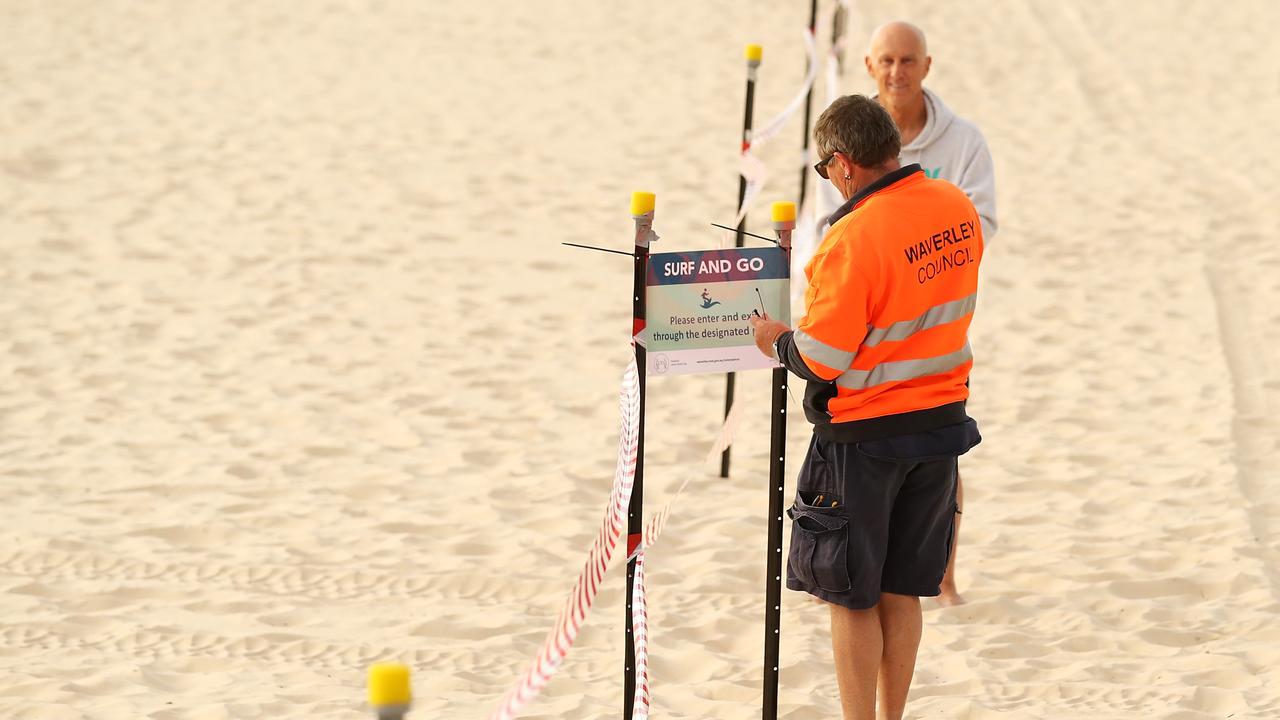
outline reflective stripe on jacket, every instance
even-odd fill
[[[897,416],[891,426],[908,431],[932,429],[962,418],[972,357],[966,335],[976,303],[978,269],[983,250],[981,222],[973,205],[961,190],[946,181],[930,179],[915,164],[891,173],[853,197],[833,218],[833,223],[805,271],[809,282],[805,315],[790,340],[805,366],[820,382],[806,394],[806,415],[818,425],[828,424],[845,436],[860,437],[854,424]]]

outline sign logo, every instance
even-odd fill
[[[654,359],[653,367],[655,374],[666,374],[671,366],[669,360],[665,354],[657,354]]]

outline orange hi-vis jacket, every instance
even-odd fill
[[[960,189],[945,181],[928,178],[915,164],[888,174],[849,200],[832,218],[832,225],[805,271],[809,281],[805,314],[789,341],[779,344],[779,353],[788,352],[791,362],[783,362],[810,380],[805,403],[806,413],[819,433],[833,440],[853,441],[925,431],[964,421],[972,354],[966,337],[974,309],[983,244],[981,223],[975,207]]]

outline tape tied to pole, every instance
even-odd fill
[[[613,552],[621,536],[635,471],[638,442],[638,376],[633,358],[624,377],[621,399],[622,422],[618,464],[608,512],[581,574],[570,591],[564,609],[529,668],[502,700],[489,720],[513,720],[536,696],[562,665],[594,601],[596,592],[613,556]],[[696,475],[691,472],[660,511],[651,516],[643,529],[642,540],[623,562],[636,561],[632,598],[633,632],[636,654],[636,689],[633,720],[649,717],[651,702],[648,678],[648,654],[647,591],[644,573],[645,550],[653,547],[664,528],[673,508]],[[714,462],[724,449],[732,445],[741,422],[740,403],[734,403],[705,457],[708,463]]]
[[[648,655],[647,590],[644,578],[645,550],[653,547],[665,526],[671,511],[694,477],[691,473],[685,479],[662,510],[650,517],[644,528],[641,542],[627,559],[636,561],[632,599],[633,622],[632,626],[635,649],[635,664],[636,687],[633,704],[633,720],[648,720],[651,708],[648,677]],[[731,408],[716,438],[706,454],[706,463],[713,463],[727,447],[732,445],[741,421],[740,404],[735,402]]]
[[[555,623],[531,665],[501,700],[489,720],[513,720],[536,697],[563,664],[592,605],[624,528],[636,471],[638,453],[640,396],[637,367],[633,356],[624,375],[620,397],[619,455],[608,509],[582,569]],[[650,518],[634,551],[626,559],[637,561],[632,594],[633,630],[636,652],[636,688],[633,706],[634,718],[648,720],[650,709],[647,639],[647,597],[643,572],[645,550],[653,547],[664,528],[670,512],[692,480],[693,476],[687,477],[661,511]],[[744,142],[739,171],[746,181],[746,190],[734,226],[739,225],[767,180],[767,167],[753,152],[774,137],[802,105],[817,76],[816,42],[808,28],[803,32],[809,68],[801,88],[783,110]],[[736,402],[731,408],[706,457],[711,461],[731,446],[741,419]],[[636,246],[648,247],[659,239],[652,229],[652,210],[636,216],[650,221],[637,223]],[[632,340],[644,344],[643,332],[637,332]]]
[[[620,394],[620,424],[618,458],[609,503],[598,534],[588,553],[584,566],[568,595],[560,614],[531,665],[502,699],[489,720],[513,720],[532,701],[560,667],[573,644],[584,620],[592,606],[617,544],[626,526],[626,516],[636,472],[638,453],[640,410],[639,370],[633,357],[624,374]]]
[[[745,217],[753,201],[759,196],[763,189],[768,176],[765,165],[754,153],[780,132],[793,115],[803,106],[806,96],[813,85],[818,71],[817,53],[814,35],[806,28],[803,33],[807,60],[807,73],[801,87],[783,110],[757,130],[753,130],[744,145],[740,160],[740,174],[746,181],[746,188],[741,206],[732,225],[737,226]]]
[[[825,75],[826,77],[827,107],[839,97],[839,80],[843,73],[843,66],[844,56],[847,45],[846,23],[853,10],[851,0],[839,0],[836,8],[832,15],[832,44],[828,53]]]
[[[648,681],[648,649],[647,598],[645,584],[645,554],[642,547],[637,551],[632,594],[632,604],[633,620],[632,625],[635,654],[635,691],[633,705],[633,720],[648,720],[651,711]]]
[[[820,243],[827,215],[839,205],[840,199],[829,185],[819,182],[814,192],[807,194],[800,209],[797,226],[793,237],[791,299],[793,316],[804,315],[803,301],[808,286],[804,268]],[[840,81],[842,73],[842,59],[847,43],[844,24],[852,13],[851,0],[840,0],[832,17],[832,44],[825,58],[824,69],[826,100],[824,107],[829,107],[840,95]],[[816,144],[810,144],[809,148],[801,154],[801,167],[810,172],[807,167],[818,160]]]
[[[636,221],[635,239],[634,244],[638,247],[649,248],[660,239],[657,233],[653,230],[652,225],[654,217],[654,212],[650,210],[640,215],[634,216]]]

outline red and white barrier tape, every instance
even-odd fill
[[[633,720],[648,720],[650,712],[650,700],[648,682],[648,646],[647,599],[644,574],[645,554],[642,547],[636,557],[632,596],[633,640],[635,659],[635,691],[633,703]]]
[[[818,68],[816,42],[813,34],[806,28],[803,32],[803,39],[805,46],[807,69],[806,76],[800,88],[787,105],[774,117],[758,129],[753,130],[750,137],[750,143],[753,148],[761,146],[778,134],[790,119],[803,105],[810,89],[813,85],[817,76]]]
[[[511,720],[517,716],[558,670],[572,645],[595,596],[621,534],[635,474],[639,407],[637,374],[633,359],[624,377],[621,399],[622,420],[618,464],[608,513],[582,572],[569,594],[564,609],[531,666],[504,698],[489,720]],[[673,506],[693,479],[690,474],[660,511],[651,516],[644,528],[641,542],[627,560],[637,560],[632,592],[633,636],[636,665],[636,691],[633,704],[633,720],[647,719],[651,704],[648,679],[648,651],[647,594],[644,571],[644,550],[653,546],[665,526]],[[734,403],[706,457],[709,464],[732,444],[741,420],[739,405]]]
[[[607,511],[583,568],[569,594],[558,618],[533,662],[491,715],[489,720],[513,720],[540,691],[557,671],[567,655],[593,603],[626,523],[626,517],[635,477],[639,437],[640,397],[637,367],[633,357],[624,375],[620,395],[620,416],[619,448],[614,482]]]
[[[685,479],[672,497],[659,512],[650,517],[644,528],[641,542],[632,555],[636,562],[632,598],[633,628],[636,668],[636,689],[633,705],[633,720],[647,720],[651,709],[648,676],[648,655],[647,590],[644,578],[645,551],[655,544],[663,529],[673,507],[693,478],[691,474]],[[715,441],[709,449],[706,458],[708,463],[719,457],[724,450],[732,444],[741,420],[739,406],[736,402],[731,408]]]
[[[690,473],[659,512],[652,515],[644,527],[641,542],[628,559],[635,558],[645,549],[650,548],[655,544],[665,526],[672,509],[696,475]],[[705,463],[711,463],[719,458],[723,451],[732,445],[741,422],[740,405],[735,402],[730,409],[716,439],[709,448],[705,458]]]
[[[804,313],[804,299],[808,284],[804,270],[820,243],[827,216],[844,202],[834,187],[812,173],[813,191],[807,194],[803,206],[799,210],[797,226],[793,234],[791,255],[792,269],[790,288],[793,318]],[[848,45],[847,33],[842,30],[834,34],[833,43],[826,56],[824,69],[826,98],[821,107],[825,109],[841,96],[840,85],[842,72],[841,58]],[[853,14],[852,0],[839,0],[837,8],[831,19],[831,23],[844,25]],[[810,144],[808,150],[802,154],[801,165],[805,167],[817,161],[816,144]]]
[[[621,420],[618,459],[609,507],[583,568],[568,596],[560,615],[531,666],[503,698],[489,720],[513,720],[538,694],[563,663],[592,605],[623,530],[636,470],[639,423],[639,392],[637,368],[633,359],[625,372],[620,397]],[[648,645],[647,598],[644,570],[646,549],[653,547],[664,528],[672,508],[692,480],[690,475],[671,498],[645,525],[640,543],[628,559],[636,559],[632,594],[633,632],[636,666],[636,687],[633,703],[633,720],[648,720],[651,707],[648,680]],[[765,165],[752,152],[776,135],[800,106],[817,77],[816,44],[813,34],[806,29],[804,36],[809,71],[799,92],[782,111],[751,136],[742,153],[739,171],[748,182],[743,203],[733,225],[739,224],[754,200],[762,191],[767,175]],[[732,444],[741,419],[735,403],[707,455],[708,463]],[[835,54],[828,61],[827,89],[829,96],[835,92],[835,79],[831,73]],[[842,5],[848,6],[848,0],[840,0]]]
[[[744,146],[740,160],[740,174],[747,180],[742,204],[732,225],[736,227],[742,220],[755,199],[762,191],[768,176],[764,163],[755,156],[753,152],[776,136],[803,104],[817,76],[818,68],[816,42],[813,34],[807,27],[803,32],[807,62],[807,74],[799,90],[783,110],[757,130],[753,130]]]
[[[826,72],[826,85],[827,99],[824,107],[828,107],[840,96],[839,87],[839,79],[843,73],[842,60],[848,44],[847,37],[847,31],[844,26],[853,12],[851,0],[838,0],[837,8],[832,17],[832,23],[841,23],[839,33],[834,33],[833,43],[828,52]]]

